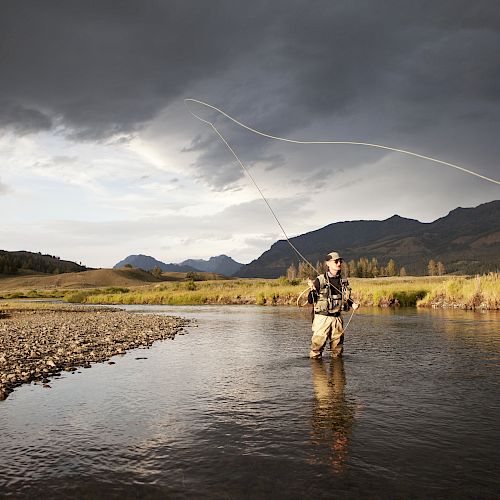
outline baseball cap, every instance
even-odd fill
[[[333,260],[337,260],[338,259],[343,260],[341,256],[340,256],[338,252],[334,251],[327,254],[325,261]]]

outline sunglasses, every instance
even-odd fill
[[[333,262],[337,263],[337,264],[339,263],[343,263],[344,262],[342,258],[338,259],[333,259]],[[325,260],[328,261],[332,260],[331,257],[329,257]]]

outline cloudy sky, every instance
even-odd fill
[[[500,11],[497,0],[275,0],[271,1],[135,0],[1,0],[0,13],[0,249],[40,251],[95,267],[110,267],[129,254],[143,253],[169,263],[224,254],[247,264],[283,235],[254,186],[210,127],[190,115],[183,99],[192,98],[210,103],[244,123],[272,135],[303,140],[363,141],[402,148],[457,164],[494,179],[500,178]],[[344,145],[305,146],[273,141],[250,133],[201,105],[189,104],[191,110],[214,123],[252,173],[290,237],[342,220],[384,219],[394,214],[431,222],[458,206],[469,207],[500,198],[499,186],[448,167],[387,151]]]

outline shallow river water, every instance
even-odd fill
[[[347,331],[343,359],[308,360],[310,320],[305,310],[284,307],[220,306],[187,307],[131,306],[127,309],[195,318],[196,323],[172,341],[157,342],[149,350],[135,350],[113,360],[116,364],[95,364],[92,368],[51,381],[51,390],[32,384],[18,388],[0,406],[0,497],[77,498],[500,498],[499,437],[500,314],[418,310],[363,310],[355,315]]]

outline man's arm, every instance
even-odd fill
[[[359,308],[359,304],[355,302],[350,298],[347,301],[347,306],[346,310],[349,310],[351,307],[353,310],[357,310],[355,309]],[[350,290],[349,284],[347,280],[343,280],[343,282],[349,289]]]
[[[308,303],[311,304],[317,301],[318,296],[318,292],[320,287],[319,279],[317,277],[314,281],[310,279],[308,279],[308,285],[310,289],[308,296]]]

